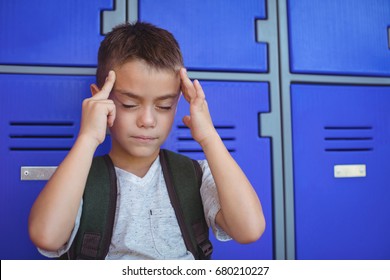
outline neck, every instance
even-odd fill
[[[153,163],[156,159],[158,157],[159,151],[152,155],[147,157],[140,157],[129,155],[123,156],[123,153],[117,153],[112,149],[109,154],[109,155],[113,162],[115,166],[126,171],[131,173],[141,178],[145,176],[148,171]]]

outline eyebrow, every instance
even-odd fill
[[[116,92],[119,94],[124,95],[131,98],[140,100],[143,99],[142,96],[135,94],[131,92],[120,90],[114,90],[114,92]],[[155,99],[158,101],[169,99],[173,99],[177,98],[180,94],[181,93],[171,93],[173,94],[168,94],[161,96]]]

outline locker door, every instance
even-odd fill
[[[249,71],[254,72],[268,72],[267,51],[267,44],[256,42],[255,19],[266,18],[265,0],[254,0],[242,1],[236,0],[227,2],[222,0],[214,1],[201,0],[181,1],[169,0],[161,2],[157,5],[155,1],[149,0],[139,0],[139,19],[153,23],[172,32],[180,44],[183,53],[185,66],[193,70]]]
[[[293,147],[294,173],[296,259],[390,259],[390,253],[390,206],[389,169],[387,161],[390,156],[390,118],[387,107],[390,103],[390,86],[361,86],[313,85],[293,84],[291,87],[292,101]]]
[[[229,242],[220,242],[212,239],[214,247],[213,259],[273,259],[272,195],[271,170],[271,154],[270,139],[259,137],[259,114],[269,111],[268,83],[250,82],[220,82],[202,81],[202,85],[204,89],[214,124],[227,148],[246,174],[254,187],[261,201],[267,224],[266,231],[259,241],[249,245],[240,245],[233,241]],[[187,102],[182,98],[180,102],[171,136],[165,144],[166,148],[179,152],[195,159],[204,159],[205,157],[199,145],[193,140],[189,129],[184,126],[181,120],[189,112]]]
[[[94,77],[21,75],[14,75],[0,74],[0,110],[1,114],[0,123],[1,144],[0,173],[2,180],[0,192],[0,213],[1,217],[0,246],[0,259],[36,259],[43,258],[38,252],[29,239],[27,225],[29,212],[33,202],[44,185],[46,181],[27,180],[31,174],[21,172],[21,167],[30,166],[40,166],[44,167],[57,166],[65,156],[73,144],[78,132],[81,107],[81,101],[89,95],[89,85],[94,81]],[[25,179],[21,179],[22,175]]]
[[[390,76],[390,1],[386,0],[331,0],[327,1],[319,0],[288,0],[288,13],[290,56],[290,70],[295,73],[313,73],[351,75]]]
[[[0,64],[25,65],[90,66],[97,65],[97,52],[100,42],[103,38],[100,34],[100,18],[102,9],[111,10],[114,0],[85,0],[81,1],[75,0],[58,1],[44,0],[14,0],[12,1],[0,1]]]

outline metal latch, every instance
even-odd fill
[[[334,177],[337,178],[343,178],[362,177],[366,177],[366,165],[364,164],[353,164],[349,165],[335,165],[334,168]]]
[[[49,180],[52,175],[55,171],[57,167],[55,166],[22,166],[21,169],[21,175],[20,179],[23,181],[30,180]]]

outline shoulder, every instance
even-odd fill
[[[201,160],[197,160],[201,168],[203,173],[202,178],[202,183],[201,190],[204,191],[215,189],[215,182],[213,177],[207,160],[205,159]]]
[[[207,172],[209,171],[209,167],[208,162],[206,159],[201,159],[203,160],[197,160],[197,161],[202,169],[203,173]]]

